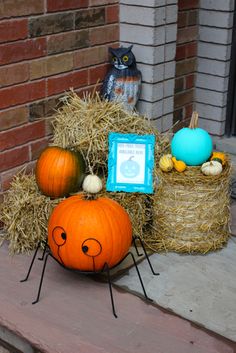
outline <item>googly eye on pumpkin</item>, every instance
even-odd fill
[[[93,238],[87,238],[82,244],[82,250],[84,254],[90,257],[95,257],[99,255],[102,251],[102,247],[99,241]]]
[[[52,233],[52,237],[55,243],[59,246],[61,246],[65,244],[67,236],[65,230],[64,231],[63,227],[58,226],[54,228]]]
[[[123,62],[127,62],[129,59],[130,58],[126,55],[125,54],[122,58]]]

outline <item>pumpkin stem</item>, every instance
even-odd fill
[[[189,126],[190,129],[194,129],[198,127],[198,113],[195,111],[193,111]]]
[[[87,193],[85,194],[84,195],[84,199],[87,200],[96,200],[97,199],[97,195],[95,194],[91,194]]]

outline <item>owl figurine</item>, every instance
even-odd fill
[[[131,111],[133,110],[136,104],[140,94],[141,84],[141,72],[137,69],[135,57],[132,51],[132,46],[127,48],[123,47],[117,48],[108,48],[111,55],[111,62],[113,66],[106,76],[103,84],[101,92],[103,97],[109,101],[114,101],[121,102],[126,110]]]

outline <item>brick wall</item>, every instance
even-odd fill
[[[97,81],[103,79],[108,67],[108,45],[116,45],[119,39],[119,28],[118,24],[119,10],[118,0],[4,0],[0,5],[0,157],[0,197],[8,187],[13,175],[25,166],[30,170],[34,165],[42,148],[47,145],[51,134],[50,120],[40,118],[51,115],[58,102],[58,98],[72,87],[79,93],[93,88]]]
[[[198,25],[198,16],[199,0],[178,0],[178,27],[177,36],[176,59],[176,73],[175,86],[174,109],[174,122],[187,120],[190,117],[193,109],[195,94],[194,90],[196,74],[197,56]]]

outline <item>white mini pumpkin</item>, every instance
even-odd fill
[[[87,175],[84,179],[82,187],[84,191],[88,193],[95,194],[101,191],[103,186],[102,181],[97,175],[94,175],[90,174],[92,175]]]
[[[222,171],[222,164],[220,162],[216,161],[209,161],[211,162],[207,162],[203,164],[202,163],[201,170],[204,175],[213,176],[219,175]]]

